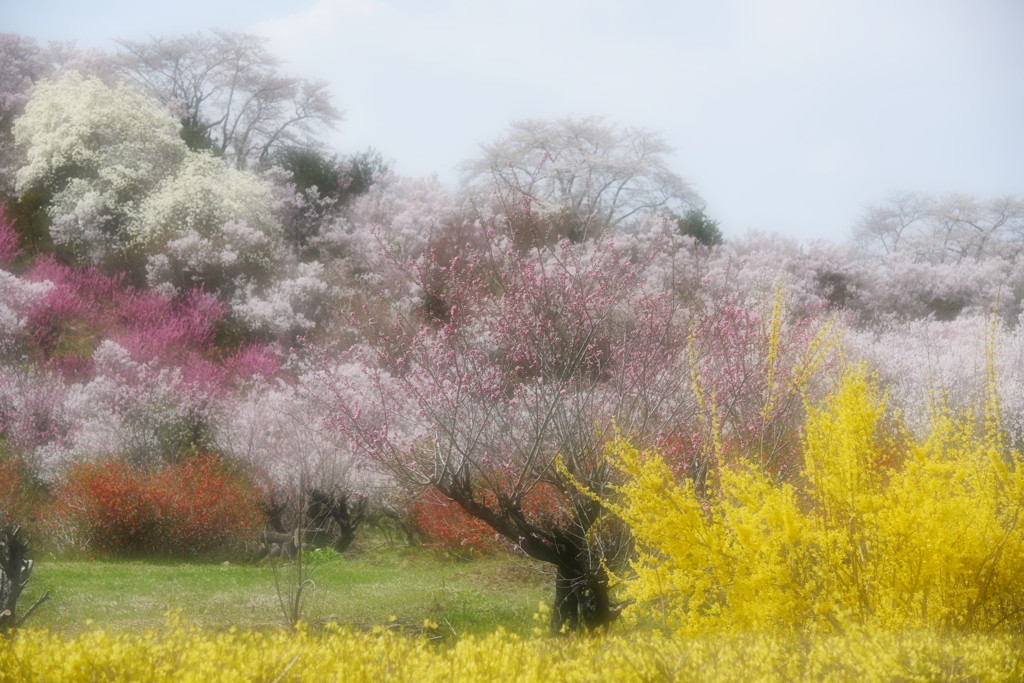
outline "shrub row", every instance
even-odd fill
[[[202,454],[157,470],[138,469],[121,460],[76,463],[70,468],[61,484],[55,488],[49,504],[33,491],[31,481],[15,458],[0,459],[0,522],[24,524],[41,519],[45,525],[32,532],[46,534],[83,552],[129,555],[148,554],[190,556],[237,547],[253,539],[266,522],[258,492],[246,477],[215,456]],[[490,554],[507,546],[489,526],[473,517],[433,488],[427,488],[412,504],[409,515],[415,531],[429,544],[448,552],[466,555]],[[559,502],[556,492],[544,490],[528,497],[526,513],[534,517],[557,513]]]

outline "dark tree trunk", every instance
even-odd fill
[[[314,489],[309,492],[308,516],[314,529],[332,529],[332,538],[330,545],[339,553],[343,553],[353,542],[356,531],[365,518],[367,505],[365,498],[360,498],[351,504],[348,493],[330,494]]]
[[[271,496],[268,502],[263,505],[263,511],[267,519],[267,523],[272,530],[277,533],[288,533],[283,520],[283,516],[287,508],[286,504]]]
[[[556,569],[554,608],[552,612],[551,625],[554,633],[583,628],[591,630],[607,627],[618,615],[620,611],[611,605],[607,573],[602,565],[602,554],[588,542],[587,533],[597,520],[601,507],[596,501],[586,498],[576,501],[574,517],[561,529],[544,529],[529,521],[514,500],[500,500],[495,508],[475,499],[471,486],[464,478],[455,478],[450,481],[434,483],[438,490],[465,509],[469,514],[486,523],[532,558],[552,564]]]
[[[606,627],[616,618],[617,613],[611,606],[607,577],[603,570],[592,571],[576,563],[576,566],[558,565],[555,582],[555,602],[551,624],[553,632],[559,632],[564,628],[577,631],[581,626],[590,631]]]
[[[30,577],[33,566],[32,560],[28,559],[29,541],[21,535],[19,526],[12,529],[6,528],[0,530],[0,634],[6,634],[18,625],[17,602]]]

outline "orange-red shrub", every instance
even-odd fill
[[[411,505],[410,516],[415,529],[431,544],[448,551],[472,554],[484,554],[493,552],[503,547],[511,548],[509,541],[499,536],[489,525],[466,512],[459,504],[447,498],[434,487],[428,487]],[[552,487],[538,486],[522,500],[523,511],[531,522],[543,527],[552,524],[557,525],[563,500],[561,494]],[[494,494],[487,490],[484,494],[485,502],[494,506]]]
[[[447,498],[436,489],[430,486],[413,503],[411,509],[411,519],[415,528],[429,543],[445,550],[471,554],[490,553],[496,551],[500,543],[494,531],[485,523],[471,516],[457,503]]]
[[[201,455],[152,473],[141,472],[120,461],[75,464],[57,494],[55,504],[56,515],[74,529],[75,536],[83,545],[100,552],[136,554],[194,555],[230,549],[241,541],[254,536],[262,521],[254,487],[214,456]]]
[[[201,455],[161,471],[150,480],[150,496],[159,513],[161,533],[154,547],[156,551],[174,554],[195,554],[223,548],[255,535],[262,524],[262,516],[258,502],[258,494],[251,484],[227,467],[223,461],[208,455]]]

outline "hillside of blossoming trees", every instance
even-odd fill
[[[658,135],[597,118],[516,121],[468,164],[462,188],[395,174],[374,152],[332,153],[322,140],[341,118],[322,85],[286,75],[257,38],[215,32],[124,45],[112,54],[58,51],[21,36],[0,34],[0,523],[25,528],[38,546],[58,554],[234,557],[255,551],[265,530],[319,532],[319,542],[344,551],[364,520],[389,520],[411,539],[472,553],[516,552],[553,568],[555,629],[663,619],[672,633],[821,629],[849,623],[886,628],[1021,628],[1024,545],[1020,452],[1024,446],[1024,199],[899,193],[868,207],[846,241],[801,244],[773,234],[723,235],[698,194],[665,164],[668,148]],[[226,78],[243,86],[225,95]]]

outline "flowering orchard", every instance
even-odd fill
[[[577,495],[553,464],[559,456],[570,473],[601,488],[608,473],[597,455],[615,421],[645,438],[685,415],[689,405],[680,399],[685,374],[675,351],[683,346],[685,326],[667,297],[643,290],[640,267],[626,254],[600,243],[519,250],[495,234],[481,251],[469,248],[445,261],[430,252],[409,264],[407,272],[422,295],[419,309],[412,315],[393,309],[385,319],[365,318],[367,345],[352,348],[348,359],[367,368],[363,375],[336,377],[335,421],[358,448],[406,486],[430,485],[530,555],[555,565],[564,611],[556,613],[556,620],[602,622],[611,619],[604,565],[622,550],[613,535],[596,533],[600,507]],[[524,502],[537,487],[550,487],[566,498],[561,509],[535,519],[525,514]]]
[[[282,136],[247,140],[207,119],[223,99],[187,100],[167,48],[184,50],[181,65],[210,86],[226,76],[222,61],[202,70],[211,45],[249,49],[257,83],[274,71],[258,40],[220,34],[125,47],[131,55],[54,55],[14,36],[0,38],[0,521],[30,524],[49,545],[113,553],[204,554],[247,545],[267,526],[294,540],[334,524],[336,549],[348,548],[360,520],[384,515],[401,520],[409,534],[459,554],[518,551],[547,564],[554,577],[552,622],[556,629],[654,623],[667,632],[846,637],[861,630],[882,643],[888,630],[1020,631],[1024,544],[1019,526],[1024,388],[1024,206],[1018,198],[902,195],[868,211],[853,243],[805,245],[763,234],[700,242],[683,225],[702,202],[665,164],[666,147],[658,136],[590,119],[519,123],[467,167],[464,190],[451,192],[436,179],[403,178],[368,160],[358,169],[299,139],[338,119],[320,87],[290,78],[276,101],[313,107],[291,124],[267,109],[257,119],[284,125]],[[634,662],[638,676],[676,671],[671,663],[645,654]],[[536,664],[530,645],[498,635],[492,644]],[[427,658],[419,644],[380,637],[372,642]],[[230,647],[180,628],[172,636],[215,650]],[[794,675],[833,671],[811,651]],[[955,661],[941,672],[995,671]],[[320,647],[297,636],[274,647]],[[928,677],[902,660],[888,664]],[[348,633],[330,647],[349,647]]]

